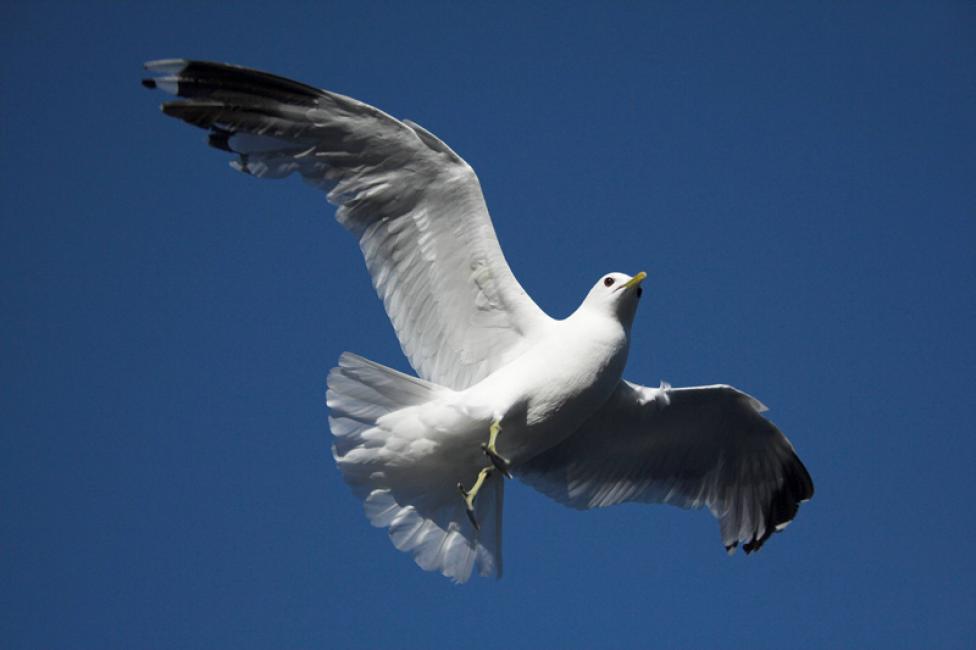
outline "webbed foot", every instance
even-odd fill
[[[475,516],[475,511],[474,506],[476,497],[488,476],[494,471],[494,467],[485,467],[479,473],[475,483],[469,491],[464,488],[462,483],[458,482],[457,486],[465,502],[466,508],[466,513],[473,526],[476,530],[480,530],[480,526]]]
[[[492,463],[493,466],[501,472],[506,478],[511,479],[510,466],[510,462],[495,451],[486,443],[482,443],[482,450]]]
[[[503,473],[507,478],[511,479],[510,466],[510,462],[498,453],[496,447],[497,439],[501,429],[500,421],[496,420],[491,425],[489,431],[489,441],[481,446],[482,450],[490,459],[494,467]]]

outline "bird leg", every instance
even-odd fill
[[[462,483],[459,482],[457,486],[465,502],[467,515],[476,530],[480,530],[480,526],[475,516],[474,507],[474,502],[477,495],[486,480],[496,468],[489,466],[481,470],[471,490],[465,490]]]
[[[512,476],[509,469],[510,465],[509,461],[496,452],[496,444],[498,435],[501,430],[500,421],[496,420],[491,425],[489,431],[489,440],[487,444],[482,443],[482,450],[490,459],[494,467],[503,473],[510,480]]]
[[[457,486],[465,502],[467,516],[476,530],[480,530],[480,526],[475,516],[474,504],[477,496],[488,477],[496,470],[501,472],[508,478],[512,478],[509,470],[510,462],[496,452],[496,444],[498,435],[501,430],[500,422],[496,420],[490,425],[488,442],[481,445],[482,450],[490,460],[492,464],[481,469],[475,482],[470,490],[466,490],[460,481]]]

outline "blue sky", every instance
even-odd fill
[[[976,642],[973,495],[976,238],[976,10],[971,3],[637,3],[414,6],[368,3],[242,4],[238,10],[119,3],[8,3],[0,31],[0,266],[0,499],[0,640],[5,648],[625,647],[970,647]],[[506,577],[459,586],[420,570],[365,519],[330,458],[323,380],[342,350],[408,370],[355,246],[320,195],[295,180],[262,183],[232,172],[199,132],[160,116],[156,96],[139,87],[143,60],[179,55],[252,65],[351,95],[430,128],[469,161],[479,174],[508,260],[530,294],[553,316],[567,315],[604,271],[649,271],[626,376],[641,383],[731,383],[761,398],[808,466],[818,490],[790,528],[752,556],[725,557],[714,520],[703,512],[630,505],[585,514],[571,511],[520,485],[510,483],[505,514]]]

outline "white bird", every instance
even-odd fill
[[[327,398],[336,464],[375,526],[388,528],[394,546],[411,554],[418,565],[464,583],[475,568],[483,576],[500,576],[504,479],[513,475],[563,504],[584,509],[635,501],[708,508],[719,521],[722,541],[731,553],[740,542],[748,554],[793,520],[799,504],[813,496],[813,483],[787,438],[762,415],[764,405],[727,384],[684,388],[640,386],[622,379],[644,273],[602,275],[575,312],[561,321],[548,317],[521,288],[502,255],[475,171],[440,139],[413,122],[396,119],[358,100],[276,76],[237,66],[189,60],[161,60],[145,64],[155,76],[142,82],[182,98],[162,104],[163,113],[210,131],[209,145],[235,154],[234,169],[260,178],[281,178],[294,173],[326,192],[340,223],[357,238],[369,272],[418,379],[346,352],[329,375]]]

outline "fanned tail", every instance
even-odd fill
[[[475,516],[481,527],[477,530],[469,521],[457,484],[472,481],[479,469],[477,452],[451,454],[450,433],[436,429],[429,423],[430,404],[451,391],[375,363],[351,353],[344,353],[328,378],[327,404],[330,410],[329,424],[335,437],[333,454],[346,482],[364,503],[366,516],[374,526],[387,528],[395,548],[409,553],[423,570],[437,571],[459,583],[465,582],[475,568],[483,576],[501,576],[501,521],[503,501],[503,478],[497,474],[490,476],[477,498]]]

